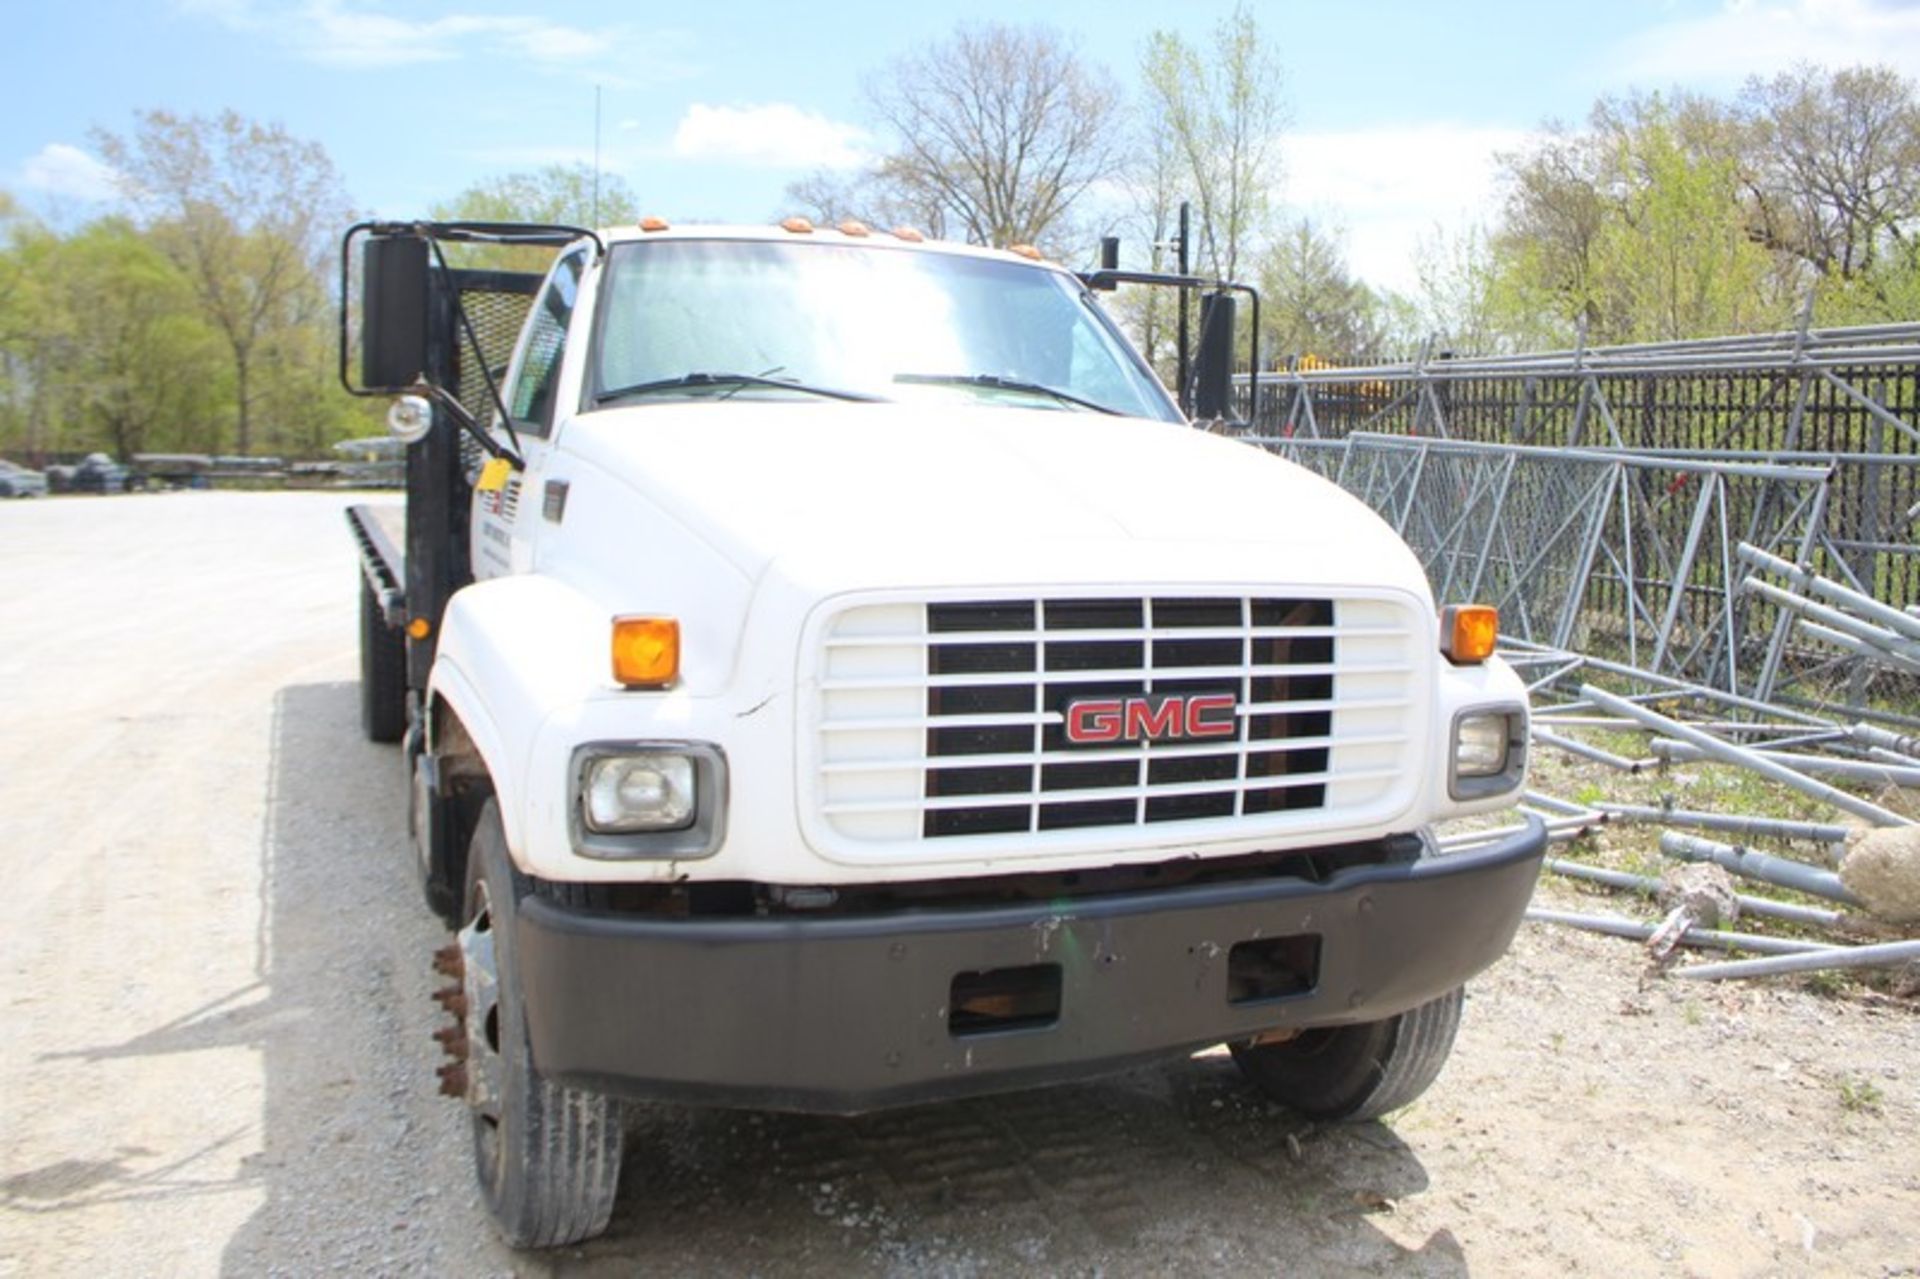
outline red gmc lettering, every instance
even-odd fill
[[[1110,742],[1120,739],[1123,722],[1121,701],[1111,700],[1078,702],[1067,708],[1066,735],[1069,741],[1080,743]]]
[[[1237,735],[1238,727],[1235,713],[1236,701],[1232,695],[1199,695],[1188,701],[1186,707],[1185,736],[1192,738],[1215,738]]]
[[[1125,737],[1129,740],[1142,739],[1154,740],[1180,735],[1182,728],[1181,701],[1177,698],[1168,697],[1159,701],[1157,705],[1146,699],[1128,699],[1125,709]]]
[[[1084,700],[1065,707],[1065,733],[1067,740],[1077,745],[1146,740],[1150,741],[1229,738],[1238,734],[1237,703],[1233,694],[1212,694],[1187,697],[1172,695]]]

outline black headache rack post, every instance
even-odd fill
[[[518,463],[517,452],[498,444],[478,425],[503,412],[495,370],[503,371],[544,274],[450,267],[439,245],[444,242],[561,249],[584,238],[605,249],[593,231],[569,226],[500,223],[366,222],[351,227],[341,240],[339,378],[348,393],[362,397],[424,396],[432,406],[432,427],[407,448],[404,546],[399,564],[367,563],[378,596],[402,586],[400,616],[388,608],[387,622],[407,628],[407,686],[411,695],[425,689],[435,654],[441,616],[451,594],[471,580],[469,517],[472,486],[486,453]],[[356,246],[364,249],[359,381],[350,376],[351,261]],[[375,523],[357,508],[349,514],[366,555],[385,540],[366,534]]]

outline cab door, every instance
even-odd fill
[[[504,397],[518,449],[527,464],[524,472],[510,472],[496,485],[475,487],[472,515],[472,571],[476,580],[529,570],[542,519],[542,493],[552,451],[551,442],[556,413],[557,391],[589,247],[583,245],[564,254],[555,264],[532,306],[504,386]],[[514,444],[503,423],[493,423],[494,436],[510,446]]]

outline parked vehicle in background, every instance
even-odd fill
[[[72,492],[87,492],[105,494],[127,492],[136,486],[130,469],[116,462],[105,453],[92,453],[72,469],[66,479],[66,490]]]
[[[135,485],[141,487],[156,485],[176,489],[181,488],[204,489],[210,487],[208,475],[214,460],[205,454],[137,453],[131,459],[135,473]]]
[[[41,472],[28,469],[5,459],[0,459],[0,497],[29,497],[46,495],[49,489],[47,476]]]

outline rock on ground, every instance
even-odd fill
[[[1920,923],[1920,826],[1875,829],[1864,834],[1851,846],[1839,871],[1843,885],[1856,895],[1873,915],[1895,924]]]

